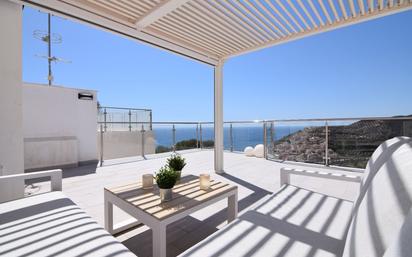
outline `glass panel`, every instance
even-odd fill
[[[324,164],[325,142],[325,129],[324,122],[278,122],[274,124],[272,139],[269,132],[268,140],[272,140],[272,141],[268,143],[268,158],[283,161],[291,161],[311,163]],[[271,125],[268,125],[270,131]]]
[[[153,125],[153,129],[154,135],[156,148],[155,152],[158,153],[169,152],[173,150],[173,128],[172,124],[165,124],[167,125],[159,124],[155,124]]]
[[[104,125],[106,131],[140,131],[143,124],[144,130],[151,130],[151,111],[149,110],[129,109],[102,107],[98,109],[98,118],[97,118],[100,128],[100,123]]]
[[[224,127],[224,150],[232,150],[236,152],[243,152],[246,147],[249,146],[254,147],[259,144],[263,144],[263,123],[257,123],[252,122],[248,123],[232,123],[232,131],[230,128],[231,123],[226,123]]]
[[[412,133],[412,120],[353,120],[355,121],[341,122],[330,122],[329,149],[330,164],[332,165],[348,167],[365,168],[370,157],[377,147],[383,142],[391,138],[399,136],[410,136]]]
[[[210,149],[214,147],[214,128],[213,124],[202,124],[202,131],[200,139],[201,145],[202,148],[206,149]]]
[[[191,124],[184,124],[182,125],[178,124],[180,125],[175,125],[176,133],[176,151],[183,150],[191,149],[195,149],[197,148],[199,144],[198,137],[198,133],[196,129],[197,125]]]

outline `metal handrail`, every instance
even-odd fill
[[[307,122],[340,121],[357,121],[364,120],[362,121],[369,120],[412,120],[412,116],[397,116],[393,117],[362,117],[340,118],[319,118],[297,119],[275,119],[253,120],[236,120],[224,121],[224,124],[251,124],[255,123],[257,124],[267,122],[267,123],[274,122],[278,123],[281,122]],[[182,125],[187,125],[208,124],[212,124],[215,122],[209,121],[154,121],[150,122],[141,121],[137,122],[131,122],[131,124],[151,124],[149,123],[160,125],[167,125],[171,124]],[[107,121],[106,124],[129,124],[129,122],[113,122]],[[97,123],[104,123],[104,121],[100,121]]]
[[[111,109],[126,110],[141,111],[150,111],[151,113],[152,109],[140,108],[135,108],[119,107],[104,106],[100,106],[97,108],[102,109]]]

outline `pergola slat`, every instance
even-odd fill
[[[192,44],[196,45],[200,45],[201,47],[206,49],[211,52],[215,53],[219,56],[223,56],[228,52],[223,50],[222,50],[214,45],[209,44],[208,42],[202,41],[191,34],[189,34],[185,32],[170,26],[162,21],[158,21],[157,23],[152,25],[154,28],[166,34],[166,35],[170,33],[171,34],[178,38],[182,38],[183,40],[187,41]]]
[[[346,20],[348,19],[348,15],[346,10],[346,6],[344,5],[343,0],[339,0],[339,5],[344,18]]]
[[[118,6],[123,8],[123,9],[128,11],[129,12],[133,13],[139,17],[144,14],[144,11],[140,10],[142,9],[134,8],[136,7],[130,5],[129,2],[122,0],[116,0],[116,2],[113,2],[113,0],[110,0],[111,3],[118,5]]]
[[[303,4],[301,0],[297,0],[300,7],[301,7],[305,14],[309,19],[311,23],[314,28],[317,28],[318,26],[314,20],[312,16],[309,12],[304,4]]]
[[[219,42],[221,41],[223,43],[227,45],[233,45],[238,49],[242,49],[246,47],[247,46],[243,45],[235,40],[230,40],[229,37],[221,37],[219,31],[214,28],[210,28],[210,25],[209,27],[204,25],[199,19],[191,14],[191,12],[187,12],[182,9],[183,10],[178,10],[179,13],[174,14],[178,16],[179,16],[180,13],[185,16],[189,23],[191,23],[194,25],[196,25],[196,29],[200,29],[200,30],[211,38]]]
[[[368,0],[367,2],[369,11],[370,13],[374,12],[374,0]]]
[[[245,38],[241,37],[237,34],[230,30],[230,28],[225,27],[219,17],[214,15],[215,14],[210,13],[210,16],[206,15],[202,12],[198,11],[197,7],[190,6],[191,8],[184,6],[183,9],[193,13],[193,15],[198,15],[196,16],[200,19],[204,19],[204,21],[209,23],[212,24],[217,31],[221,35],[227,34],[226,35],[229,39],[234,41],[243,46],[244,47],[249,47],[253,45],[253,43],[249,41],[245,40]],[[218,22],[214,19],[220,20],[220,22]],[[216,19],[210,17],[212,16]]]
[[[351,11],[352,17],[357,17],[357,14],[355,9],[354,0],[348,0],[349,2],[350,9]]]
[[[178,0],[180,1],[174,0],[168,0],[170,1],[165,1],[162,3],[152,8],[142,17],[136,22],[136,26],[140,29],[146,27],[172,12],[189,1],[190,0]]]
[[[311,8],[321,25],[321,26],[325,26],[325,24],[316,7],[313,3],[312,0],[308,0],[308,2]]]
[[[282,23],[282,22],[273,15],[272,16],[272,17],[281,27],[289,36],[291,33],[292,32],[297,33],[297,31],[296,30],[277,8],[274,6],[270,0],[265,0],[265,1],[268,5],[282,20],[290,29],[287,29]],[[293,31],[290,31],[291,30]]]
[[[323,13],[327,19],[328,23],[331,24],[332,24],[332,21],[330,16],[322,0],[318,0],[319,4],[321,7]]]
[[[209,36],[201,32],[196,28],[191,27],[188,23],[184,23],[179,19],[170,19],[169,17],[165,17],[160,20],[157,22],[167,26],[174,28],[177,32],[177,34],[182,33],[186,33],[186,35],[194,37],[201,41],[204,40],[203,44],[208,44],[213,46],[226,52],[223,53],[225,53],[230,52],[236,49],[225,45],[223,42],[217,41],[213,41],[213,40],[209,38]]]
[[[333,1],[334,0],[328,0],[329,5],[332,10],[333,13],[335,17],[335,19],[338,23],[340,20],[340,18],[337,12],[337,10]]]
[[[112,7],[114,7],[109,11],[116,13],[133,20],[137,18],[139,16],[135,13],[133,13],[118,7],[118,6],[110,2],[102,2],[98,0],[87,0],[90,2],[101,7],[105,7],[108,5]]]
[[[235,12],[239,16],[245,21],[251,23],[249,24],[254,24],[252,28],[254,28],[258,30],[262,36],[269,40],[270,40],[274,37],[278,36],[270,30],[270,34],[265,30],[264,26],[260,25],[258,21],[254,20],[256,19],[254,15],[249,12],[242,4],[238,4],[241,2],[233,2],[226,0],[222,0],[231,7]],[[242,10],[248,13],[249,15],[243,14]]]
[[[263,24],[265,24],[265,22],[271,26],[265,26],[267,29],[273,31],[278,38],[281,37],[285,36],[283,32],[274,24],[251,3],[247,1],[245,3],[257,13],[258,13],[261,18],[257,17],[262,23]],[[256,2],[258,2],[257,0]],[[263,18],[263,22],[262,20]]]
[[[365,8],[363,0],[358,0],[358,4],[360,11],[361,15],[365,15]]]
[[[180,44],[182,40],[182,37],[178,35],[171,31],[169,31],[166,33],[160,31],[153,27],[149,27],[151,28],[145,28],[145,31],[150,34],[156,36],[160,38],[165,38],[167,37],[170,42],[176,44]],[[185,39],[186,47],[190,46],[190,48],[194,50],[199,52],[203,52],[206,55],[215,58],[219,58],[218,53],[217,55],[216,49],[213,49],[213,50],[206,46],[199,47],[200,44],[194,42],[190,40],[186,40]],[[161,28],[164,29],[164,27]],[[220,54],[223,55],[223,53]]]
[[[277,0],[277,1],[278,4],[281,8],[286,14],[295,24],[299,29],[301,33],[302,31],[303,33],[303,28],[301,26],[293,16],[282,3],[281,1]]]
[[[204,8],[201,10],[205,10],[209,13],[213,13],[218,17],[225,21],[225,23],[231,26],[240,33],[243,37],[248,38],[252,41],[253,41],[255,45],[258,44],[265,42],[265,41],[260,38],[255,34],[247,29],[239,23],[235,21],[230,19],[231,18],[228,14],[221,10],[217,8],[213,10],[214,9],[209,9],[210,7],[206,5],[202,5],[203,3],[201,0],[198,4],[195,0],[191,3],[193,4]]]
[[[123,3],[128,5],[134,8],[135,10],[141,12],[139,13],[143,13],[141,15],[145,14],[149,9],[145,7],[140,4],[138,4],[134,1],[128,0],[117,0],[122,2],[123,2]]]
[[[306,20],[300,12],[298,11],[293,2],[290,1],[292,0],[288,0],[288,3],[289,5],[292,9],[302,22],[305,26],[308,31],[310,28],[310,27]]]
[[[204,44],[215,47],[218,49],[222,50],[223,53],[225,53],[233,51],[238,48],[234,48],[227,46],[224,42],[218,41],[216,41],[205,34],[201,32],[200,32],[198,28],[191,27],[190,24],[182,22],[181,21],[180,19],[171,19],[168,17],[164,17],[163,19],[159,21],[159,23],[166,24],[174,29],[175,29],[176,33],[179,34],[181,33],[193,38],[195,38]]]
[[[221,3],[218,1],[214,2],[213,3],[218,5],[214,6],[222,12],[226,14],[238,22],[248,30],[258,36],[262,41],[262,42],[266,42],[269,40],[265,34],[262,35],[260,31],[257,30],[247,22],[244,20],[240,18],[229,8],[225,5]],[[212,5],[212,2],[210,2],[211,3]]]
[[[151,9],[155,6],[157,5],[155,4],[150,4],[146,1],[142,0],[128,0],[131,2],[135,3],[137,5],[141,6],[143,8],[147,11]]]

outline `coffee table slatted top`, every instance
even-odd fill
[[[141,182],[116,187],[106,188],[104,189],[130,204],[144,211],[160,221],[171,216],[200,204],[211,199],[231,191],[237,189],[237,186],[215,180],[211,180],[211,187],[207,190],[201,190],[200,188],[199,177],[192,175],[182,177],[182,178],[179,184],[175,185],[173,189],[173,200],[166,202],[161,202],[159,194],[159,189],[156,184],[150,189],[143,189]]]

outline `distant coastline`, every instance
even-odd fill
[[[233,135],[233,151],[243,151],[245,147],[250,146],[254,147],[255,145],[263,143],[263,128],[260,126],[248,126],[236,127],[234,126],[232,131]],[[169,127],[163,127],[157,128],[153,128],[156,141],[156,146],[171,147],[172,145],[172,129]],[[196,139],[196,128],[181,127],[183,128],[176,127],[176,143],[185,140]],[[274,139],[278,140],[286,136],[294,133],[305,128],[302,126],[290,126],[286,127],[277,127],[274,131]],[[202,130],[202,137],[203,141],[214,141],[214,132],[212,127],[204,127]],[[224,131],[224,147],[227,151],[230,149],[229,128],[225,126]]]

